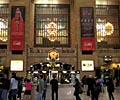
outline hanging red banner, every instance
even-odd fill
[[[82,50],[85,51],[91,51],[95,50],[95,42],[94,38],[90,37],[91,38],[88,37],[86,38],[82,38]]]
[[[25,23],[24,25],[25,21],[25,7],[23,6],[14,6],[12,7],[11,18],[11,25],[10,40],[10,50],[24,50],[24,41],[25,27]]]

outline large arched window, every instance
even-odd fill
[[[34,45],[38,47],[69,47],[70,45],[70,5],[66,4],[67,5],[60,5],[54,4],[56,5],[52,4],[54,5],[49,4],[45,5],[41,4],[37,4],[36,6],[35,4],[35,22],[34,20],[35,24],[34,23],[35,27],[35,31],[34,35],[35,33],[34,40]]]
[[[1,3],[0,8],[0,43],[6,43],[8,39],[8,5],[2,5]]]
[[[120,48],[120,41],[119,26],[119,18],[120,20],[119,13],[119,6],[115,5],[97,5],[96,10],[96,30],[97,36],[98,48],[113,48],[115,49]]]

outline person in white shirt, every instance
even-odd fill
[[[12,78],[10,80],[10,89],[8,99],[11,100],[16,100],[16,95],[18,91],[18,81],[16,75],[16,73],[12,73]]]

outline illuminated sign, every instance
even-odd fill
[[[82,60],[82,71],[94,71],[94,61],[92,60]]]
[[[10,65],[10,70],[13,71],[23,71],[23,60],[11,60]]]

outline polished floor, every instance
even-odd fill
[[[73,93],[74,90],[73,86],[69,85],[60,85],[59,88],[59,99],[57,100],[75,100],[75,96],[74,98]],[[114,93],[113,92],[115,100],[120,100],[120,87],[116,87]],[[100,93],[99,100],[109,100],[108,95],[106,90],[106,86],[105,88],[105,92],[104,93]],[[32,100],[37,100],[37,94],[36,89],[35,91],[36,86],[33,87],[32,96]],[[46,100],[51,100],[51,90],[50,86],[48,86],[46,98]],[[81,99],[84,100],[91,100],[91,98],[84,93],[82,94],[81,95]]]

